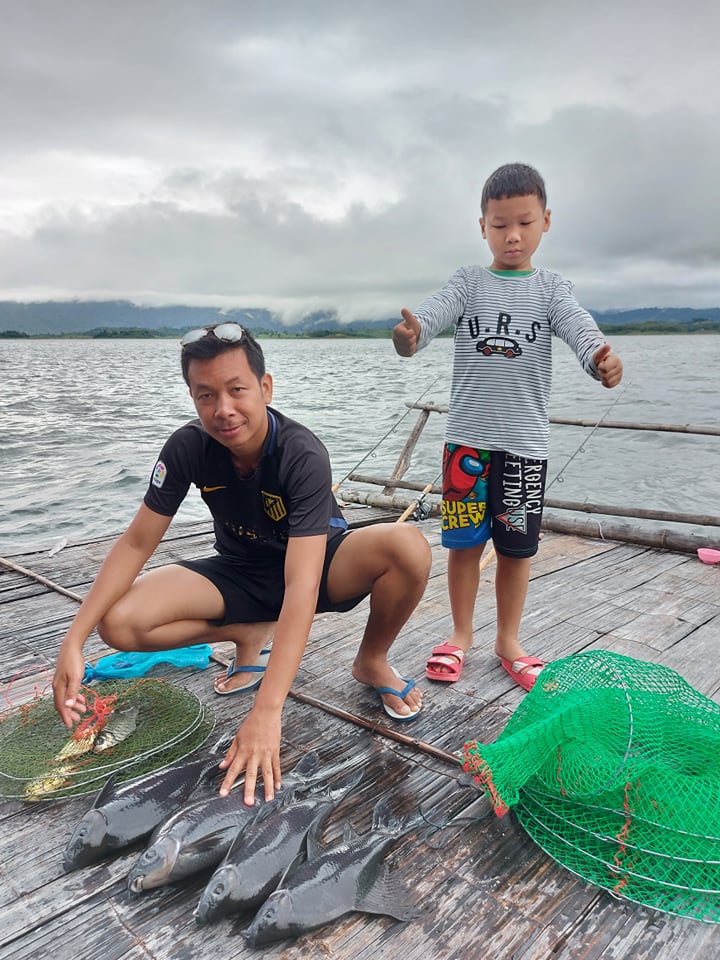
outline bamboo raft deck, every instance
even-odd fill
[[[417,677],[426,694],[422,715],[410,725],[391,724],[372,691],[352,681],[348,672],[367,613],[367,600],[349,614],[319,614],[284,714],[282,765],[286,770],[312,748],[328,763],[353,755],[363,760],[366,773],[361,787],[345,801],[327,826],[326,840],[339,838],[345,817],[361,832],[368,828],[373,802],[388,792],[399,814],[427,809],[444,822],[456,815],[477,817],[475,822],[429,835],[421,828],[397,843],[389,858],[407,901],[427,908],[422,918],[407,923],[355,913],[303,937],[258,950],[248,947],[239,932],[246,924],[228,920],[200,928],[192,915],[208,874],[138,896],[127,891],[126,875],[142,846],[66,875],[60,854],[76,822],[91,804],[91,796],[36,803],[0,800],[0,959],[52,958],[56,960],[213,960],[217,957],[362,960],[371,958],[541,960],[646,960],[716,960],[720,950],[720,928],[641,907],[585,883],[549,858],[524,832],[512,815],[497,819],[454,760],[466,739],[495,740],[523,696],[493,656],[494,624],[493,565],[483,571],[476,613],[475,642],[459,682],[450,686],[426,682],[423,667],[431,647],[448,636],[447,566],[435,517],[420,524],[433,550],[433,568],[424,598],[392,650],[392,661],[405,676]],[[710,698],[720,696],[720,658],[716,655],[720,618],[720,567],[703,565],[693,554],[547,531],[534,564],[523,624],[523,641],[528,650],[551,660],[594,647],[669,665]],[[67,590],[64,594],[18,571],[0,567],[0,660],[4,706],[13,677],[28,671],[50,672],[62,636],[108,548],[108,540],[70,546],[58,553],[13,557],[13,561]],[[212,669],[166,672],[214,708],[218,733],[234,730],[249,708],[249,698],[212,696]],[[209,552],[210,524],[173,525],[151,562],[155,565]],[[369,507],[347,507],[350,525],[397,518]],[[85,653],[91,661],[109,652],[94,634]],[[384,734],[386,725],[408,740],[403,743]]]

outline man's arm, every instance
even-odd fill
[[[173,518],[155,513],[142,504],[130,525],[110,550],[63,640],[58,657],[53,682],[54,701],[56,709],[68,729],[78,720],[85,707],[84,697],[78,693],[84,670],[83,649],[89,635],[109,609],[127,592],[147,561],[159,544]]]
[[[252,710],[242,724],[228,752],[220,765],[227,772],[219,792],[225,796],[239,775],[245,770],[244,802],[253,805],[259,770],[264,784],[265,800],[271,800],[281,781],[280,758],[281,717],[284,704],[302,659],[315,612],[327,540],[326,535],[289,538],[285,561],[285,595],[277,624],[270,658]]]

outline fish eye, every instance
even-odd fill
[[[213,886],[212,894],[217,897],[221,896],[225,891],[226,886],[223,881],[219,881]]]

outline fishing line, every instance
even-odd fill
[[[583,437],[579,445],[560,469],[550,483],[546,485],[545,492],[556,482],[564,483],[564,479],[563,474],[577,455],[585,452],[585,446],[589,441],[595,432],[605,420],[620,400],[630,385],[629,381],[624,386],[586,436]]]
[[[340,485],[346,481],[358,468],[366,460],[375,453],[380,446],[397,428],[410,413],[426,394],[440,380],[440,375],[426,387],[412,404],[408,406],[405,412],[390,428],[387,432],[346,474],[332,486],[332,491],[336,492]]]

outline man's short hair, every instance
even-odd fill
[[[201,360],[211,359],[228,351],[240,349],[244,350],[250,368],[259,382],[265,374],[265,364],[263,351],[260,345],[246,328],[242,327],[243,337],[238,340],[227,340],[214,336],[214,328],[222,324],[214,324],[205,328],[205,335],[183,346],[181,350],[181,367],[184,380],[189,386],[188,371],[190,361],[194,359]]]
[[[481,204],[482,216],[486,213],[487,205],[490,200],[498,200],[520,196],[533,195],[538,196],[544,211],[547,205],[547,200],[545,184],[542,177],[536,169],[529,165],[520,163],[510,163],[497,168],[486,181],[482,193]]]

